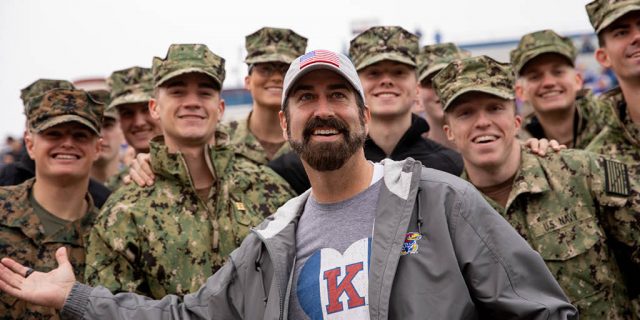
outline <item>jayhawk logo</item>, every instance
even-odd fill
[[[418,249],[418,245],[417,241],[421,239],[422,239],[422,235],[420,233],[414,232],[410,232],[405,235],[405,240],[402,247],[401,254],[402,255],[413,254],[417,253]]]

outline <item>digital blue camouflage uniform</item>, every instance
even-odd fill
[[[9,257],[37,271],[46,272],[56,268],[57,264],[55,253],[58,248],[64,246],[77,278],[82,280],[85,266],[85,252],[87,236],[98,212],[89,193],[85,194],[88,210],[83,217],[67,224],[54,232],[46,232],[42,222],[34,210],[30,199],[36,179],[32,178],[16,186],[0,187],[0,239],[0,257]],[[29,127],[33,134],[65,122],[79,122],[87,126],[97,134],[101,124],[104,106],[91,98],[85,91],[77,90],[55,89],[50,91],[48,87],[38,94],[26,95],[25,111]],[[59,319],[57,311],[53,309],[34,305],[0,292],[0,319]]]
[[[257,63],[279,62],[289,64],[297,57],[304,54],[308,40],[289,29],[264,27],[246,37],[245,45],[247,52],[247,56],[245,62],[251,67]],[[231,138],[231,144],[242,154],[251,160],[259,164],[265,164],[270,160],[278,157],[290,151],[289,144],[284,142],[271,158],[261,143],[255,135],[249,130],[249,120],[252,114],[251,112],[246,118],[239,120],[235,120],[225,124],[228,132]]]
[[[196,191],[184,158],[181,153],[170,153],[160,137],[152,140],[150,153],[152,169],[156,176],[153,186],[139,187],[134,184],[123,186],[113,194],[105,205],[90,236],[87,258],[86,281],[91,284],[104,286],[112,291],[134,291],[158,299],[168,294],[182,295],[195,291],[203,285],[206,279],[221,267],[230,253],[238,246],[251,229],[293,196],[293,192],[285,181],[267,167],[259,165],[240,154],[229,143],[228,135],[220,128],[216,132],[215,145],[203,146],[214,181],[206,200],[201,199]],[[155,58],[153,70],[156,85],[185,72],[201,72],[209,75],[221,85],[224,78],[224,60],[211,52],[203,45],[171,45],[166,59]]]
[[[522,150],[520,166],[516,174],[505,208],[485,195],[485,199],[538,251],[572,303],[579,309],[581,319],[632,319],[632,312],[626,286],[615,256],[609,247],[609,237],[626,241],[629,231],[638,232],[637,226],[614,224],[613,220],[625,221],[638,214],[628,207],[630,188],[625,172],[626,166],[622,163],[598,158],[593,154],[579,150],[567,150],[551,154],[544,158],[537,157]],[[513,100],[513,77],[509,65],[497,62],[485,56],[455,60],[434,77],[434,85],[446,112],[454,100],[469,92],[483,92],[507,100]],[[463,178],[468,179],[465,172]]]

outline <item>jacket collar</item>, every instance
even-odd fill
[[[521,148],[521,161],[520,166],[513,183],[513,187],[510,193],[506,207],[507,209],[519,194],[528,193],[534,194],[541,193],[548,191],[550,188],[546,175],[540,163],[538,156],[531,154],[523,148]]]

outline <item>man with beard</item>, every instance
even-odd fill
[[[472,186],[458,178],[423,166],[411,159],[398,162],[387,160],[375,164],[365,159],[363,145],[371,119],[363,89],[354,66],[344,55],[317,49],[294,60],[285,77],[280,120],[284,135],[301,158],[312,185],[312,189],[288,202],[253,231],[230,257],[230,261],[196,293],[185,297],[183,302],[171,296],[157,302],[130,293],[114,295],[103,288],[92,288],[74,281],[64,250],[57,251],[61,267],[48,274],[37,272],[25,278],[25,267],[10,259],[2,259],[0,266],[0,289],[22,299],[62,309],[62,315],[72,319],[118,318],[123,319],[323,319],[333,317],[345,319],[415,319],[430,316],[437,319],[573,319],[578,316],[539,257],[506,222],[493,211]]]
[[[378,162],[386,158],[394,160],[403,160],[409,157],[419,161],[425,166],[458,175],[462,172],[462,160],[458,153],[422,136],[430,128],[425,120],[411,112],[412,107],[417,100],[418,83],[416,61],[419,50],[418,37],[398,26],[378,26],[368,29],[351,40],[349,51],[350,58],[358,71],[371,112],[370,130],[364,144],[365,156],[368,160]],[[296,192],[301,193],[308,189],[310,184],[299,158],[295,153],[289,153],[270,162],[269,166],[289,182]]]

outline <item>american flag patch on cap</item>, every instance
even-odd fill
[[[324,63],[328,63],[337,66],[335,67],[340,67],[339,62],[339,57],[334,53],[330,51],[324,50],[314,50],[300,57],[300,70],[309,65],[320,62]]]

